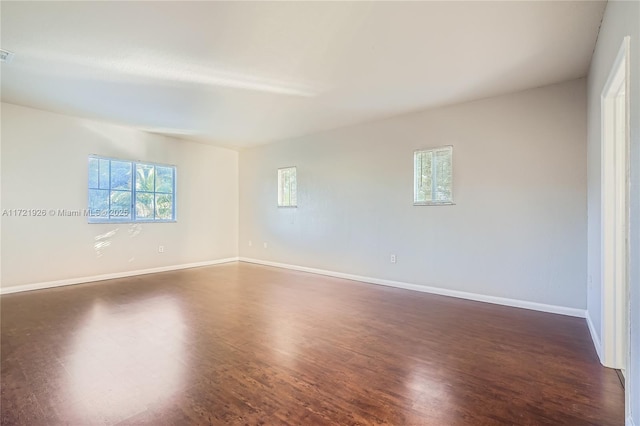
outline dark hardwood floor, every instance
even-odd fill
[[[175,425],[198,424],[335,425],[378,424],[405,425],[624,425],[624,393],[615,371],[603,368],[599,363],[584,320],[580,319],[431,295],[243,263],[230,264],[1,296],[1,425]]]

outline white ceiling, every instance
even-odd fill
[[[430,107],[466,101],[582,77],[587,73],[605,3],[551,1],[521,2],[195,2],[1,2],[1,48],[16,53],[12,63],[2,65],[2,101],[103,120],[236,148],[264,143]]]

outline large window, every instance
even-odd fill
[[[448,146],[432,149],[415,151],[414,156],[414,205],[440,205],[453,204],[452,189],[452,146]]]
[[[290,167],[278,169],[278,207],[297,207],[297,190],[296,171],[296,167]]]
[[[95,223],[114,222],[150,222],[175,221],[175,192],[176,170],[175,166],[136,162],[90,156],[88,184],[89,190],[88,202],[89,212],[89,222]]]

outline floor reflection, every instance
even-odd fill
[[[184,351],[184,340],[185,326],[180,306],[175,300],[165,297],[145,300],[124,305],[108,305],[100,300],[94,303],[83,326],[78,330],[73,348],[63,362],[68,374],[70,398],[78,406],[89,407],[91,417],[126,418],[170,398],[175,392],[182,390],[185,365],[178,360]]]
[[[427,365],[420,363],[414,362],[405,380],[405,385],[408,392],[414,402],[413,406],[428,411],[432,413],[431,419],[434,423],[451,425],[456,424],[455,417],[451,415],[456,409],[457,400],[455,391],[451,387],[451,381],[446,379],[450,372],[437,370],[433,365]]]

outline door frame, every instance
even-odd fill
[[[628,284],[629,272],[629,110],[629,72],[630,68],[629,53],[630,37],[626,36],[623,41],[601,94],[601,218],[601,264],[602,306],[602,362],[605,366],[628,371],[629,309]],[[624,115],[618,112],[624,107]]]

